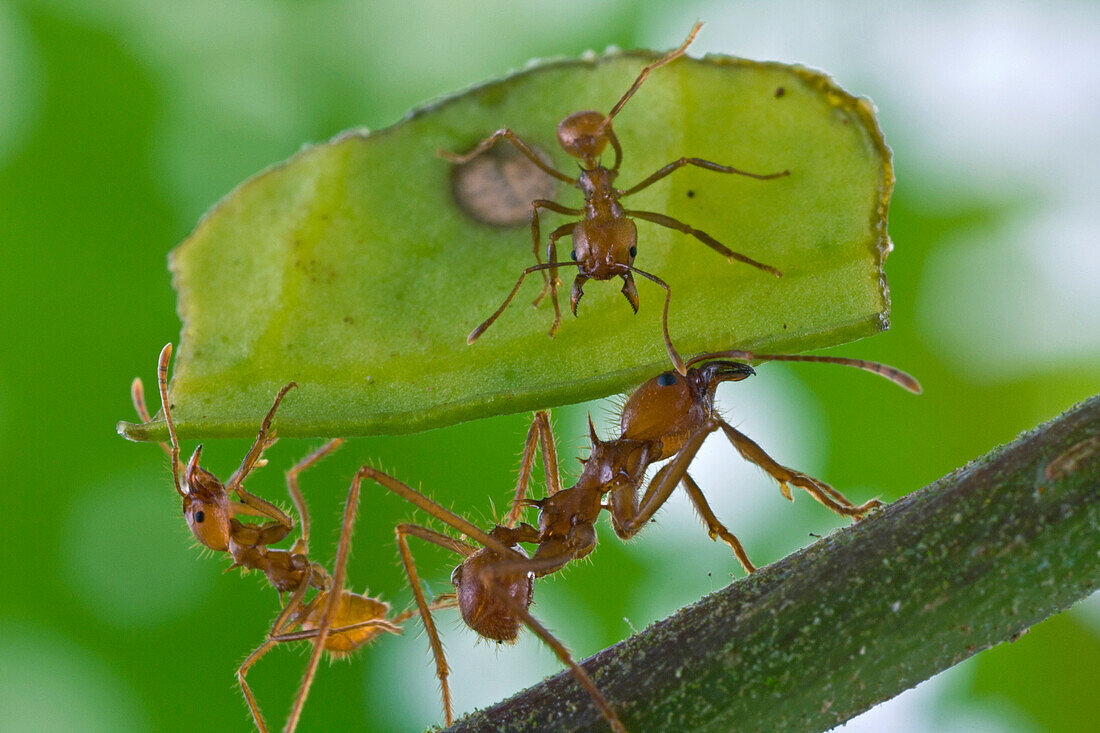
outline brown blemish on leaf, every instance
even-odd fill
[[[500,144],[465,164],[454,166],[452,172],[452,194],[460,209],[477,221],[494,226],[505,227],[519,226],[528,223],[531,215],[531,202],[535,199],[554,197],[560,187],[557,182],[539,169],[511,145]],[[542,151],[532,146],[539,157],[550,166],[554,162]]]

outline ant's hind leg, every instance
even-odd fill
[[[806,474],[788,468],[779,464],[773,459],[755,442],[723,421],[719,424],[723,431],[742,457],[763,469],[780,483],[781,491],[787,499],[792,499],[788,484],[804,489],[820,503],[839,515],[852,517],[858,520],[874,509],[884,505],[880,500],[873,499],[861,505],[855,505],[831,486]]]
[[[361,468],[352,480],[346,502],[331,586],[328,590],[325,606],[309,661],[287,722],[286,731],[292,731],[296,726],[318,666],[337,609],[341,600],[346,577],[346,567],[350,548],[352,531],[358,506],[360,491],[360,484],[365,473]]]
[[[441,149],[437,150],[437,156],[453,164],[460,165],[467,163],[491,148],[501,139],[507,139],[526,157],[539,168],[549,175],[571,184],[577,180],[558,171],[541,160],[532,149],[508,128],[502,128],[480,142],[475,147],[463,154],[458,154]]]
[[[667,215],[653,212],[626,210],[626,215],[644,220],[691,235],[708,246],[732,261],[738,261],[769,273],[777,277],[782,277],[782,272],[773,267],[757,261],[739,253],[732,251],[709,235]]]
[[[705,498],[704,494],[689,474],[685,473],[683,477],[682,484],[690,500],[700,517],[707,526],[709,536],[713,540],[720,538],[730,546],[746,573],[753,573],[755,568],[737,537],[724,526],[716,517]]]
[[[412,535],[455,552],[466,558],[475,551],[471,546],[442,534],[420,526],[402,523],[396,526],[395,531],[401,560],[412,589],[422,622],[426,631],[436,666],[436,674],[440,684],[443,709],[446,725],[450,726],[453,722],[453,705],[448,681],[449,669],[438,631],[431,613],[432,607],[427,603],[415,565],[407,541],[407,535]]]
[[[245,679],[248,671],[256,662],[282,640],[277,637],[286,630],[295,627],[309,610],[309,605],[302,611],[302,600],[310,584],[308,575],[299,587],[295,589],[288,603],[283,607],[273,623],[263,644],[252,652],[244,661],[237,670],[238,683],[249,707],[258,731],[264,733],[268,730],[255,697]]]

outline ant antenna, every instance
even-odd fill
[[[687,366],[703,361],[719,358],[730,358],[744,360],[806,362],[828,363],[854,367],[882,376],[914,394],[920,394],[922,389],[918,381],[911,375],[897,368],[877,362],[850,358],[813,355],[791,355],[757,354],[747,351],[731,350],[698,356],[688,361]]]
[[[680,47],[672,51],[644,68],[629,89],[615,105],[600,125],[599,130],[603,131],[610,127],[612,118],[617,114],[634,94],[644,81],[650,72],[684,54],[687,48],[692,42],[702,26],[702,21],[697,21]]]
[[[173,422],[170,413],[167,394],[167,383],[168,365],[172,352],[172,344],[168,343],[163,348],[160,354],[158,364],[158,384],[162,407],[168,428],[171,444],[170,456],[175,487],[180,496],[187,496],[186,492],[182,490],[179,478],[179,445]]]

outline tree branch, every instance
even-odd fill
[[[708,596],[642,632],[593,656],[583,664],[631,730],[821,730],[830,728],[985,649],[1019,636],[1034,624],[1094,592],[1100,582],[1100,399],[1099,395],[873,515]],[[598,730],[608,726],[569,672],[563,672],[493,707],[462,719],[449,730]]]

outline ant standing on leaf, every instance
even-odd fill
[[[705,438],[720,429],[742,456],[776,478],[785,497],[792,500],[789,485],[801,488],[834,512],[858,520],[882,503],[876,499],[857,506],[825,482],[776,463],[760,446],[720,417],[714,403],[716,388],[721,382],[742,380],[756,373],[746,360],[823,362],[851,366],[876,373],[917,394],[921,388],[914,378],[898,369],[873,362],[825,356],[755,355],[746,351],[729,351],[698,356],[685,364],[686,375],[666,371],[637,388],[623,405],[619,438],[602,441],[589,420],[591,451],[573,488],[561,488],[556,449],[547,411],[538,411],[528,434],[511,510],[504,522],[485,532],[402,482],[368,466],[362,473],[463,534],[460,540],[419,525],[403,524],[396,526],[397,542],[435,657],[447,721],[451,722],[448,669],[438,635],[406,539],[411,535],[449,550],[464,558],[452,575],[463,620],[484,638],[513,643],[523,623],[547,643],[584,686],[614,730],[625,730],[610,704],[563,644],[527,611],[533,599],[533,580],[556,572],[593,552],[597,541],[595,523],[603,509],[609,511],[616,534],[626,540],[640,531],[681,484],[714,540],[726,541],[748,574],[756,570],[738,540],[716,517],[688,470]],[[548,495],[541,499],[526,498],[536,451],[541,443]],[[539,509],[536,525],[520,522],[525,506]],[[646,470],[656,462],[671,459],[645,484]],[[537,546],[532,556],[520,548],[522,542]]]
[[[284,730],[295,730],[323,650],[335,658],[349,654],[384,632],[402,634],[401,623],[416,613],[410,609],[388,619],[389,604],[345,589],[346,565],[363,472],[356,473],[348,493],[333,574],[308,559],[309,515],[297,482],[298,474],[337,449],[344,439],[332,439],[294,466],[286,475],[288,490],[300,517],[303,531],[290,550],[271,549],[267,546],[282,540],[294,530],[293,520],[279,508],[243,489],[242,484],[252,470],[266,464],[261,454],[277,441],[271,422],[285,394],[297,385],[292,382],[281,389],[262,423],[258,436],[239,467],[225,484],[199,465],[201,446],[197,447],[180,478],[179,446],[167,397],[167,374],[172,345],[163,348],[157,365],[161,405],[172,444],[160,444],[171,460],[175,488],[183,500],[183,513],[193,534],[204,547],[233,556],[233,567],[262,571],[280,594],[291,593],[269,630],[266,641],[248,656],[238,669],[237,678],[259,731],[268,730],[255,698],[244,678],[250,667],[278,643],[313,640],[314,647]],[[131,397],[141,420],[150,422],[141,379],[132,381]],[[430,608],[453,607],[453,597],[445,596]],[[269,520],[261,524],[240,522],[238,516],[251,516]],[[317,590],[310,601],[303,601],[310,588]]]
[[[740,261],[780,278],[781,271],[729,249],[708,234],[664,214],[624,209],[619,200],[644,189],[682,167],[690,165],[721,173],[729,173],[765,180],[790,175],[788,170],[770,174],[757,174],[697,158],[681,158],[663,167],[633,187],[623,190],[612,187],[622,160],[622,149],[612,127],[612,121],[639,88],[650,72],[684,54],[702,25],[697,22],[682,45],[644,68],[631,86],[606,116],[596,111],[576,112],[563,119],[557,127],[557,139],[563,149],[580,162],[580,174],[575,178],[559,171],[542,161],[528,145],[507,128],[498,130],[465,154],[438,151],[440,156],[456,165],[466,163],[490,148],[500,139],[506,139],[544,172],[582,190],[585,200],[584,209],[570,208],[549,200],[539,199],[532,201],[531,223],[533,248],[536,264],[525,269],[501,306],[485,321],[469,334],[467,341],[472,344],[507,308],[527,275],[541,270],[545,285],[535,301],[536,306],[549,290],[555,313],[548,335],[553,336],[562,320],[556,290],[562,284],[557,275],[558,267],[577,266],[578,272],[571,290],[571,311],[576,315],[584,284],[589,279],[605,281],[617,276],[623,279],[622,292],[636,314],[639,306],[634,273],[653,282],[666,290],[662,322],[663,335],[668,352],[677,371],[684,375],[686,367],[673,346],[668,327],[670,288],[661,278],[633,266],[637,250],[637,230],[633,218],[641,219],[691,235],[731,261]],[[549,234],[546,264],[540,258],[539,208],[571,216],[584,216],[583,221],[561,225]],[[559,262],[557,258],[557,240],[568,236],[572,238],[571,262]],[[615,155],[614,164],[609,169],[603,165],[600,156],[610,143]]]

